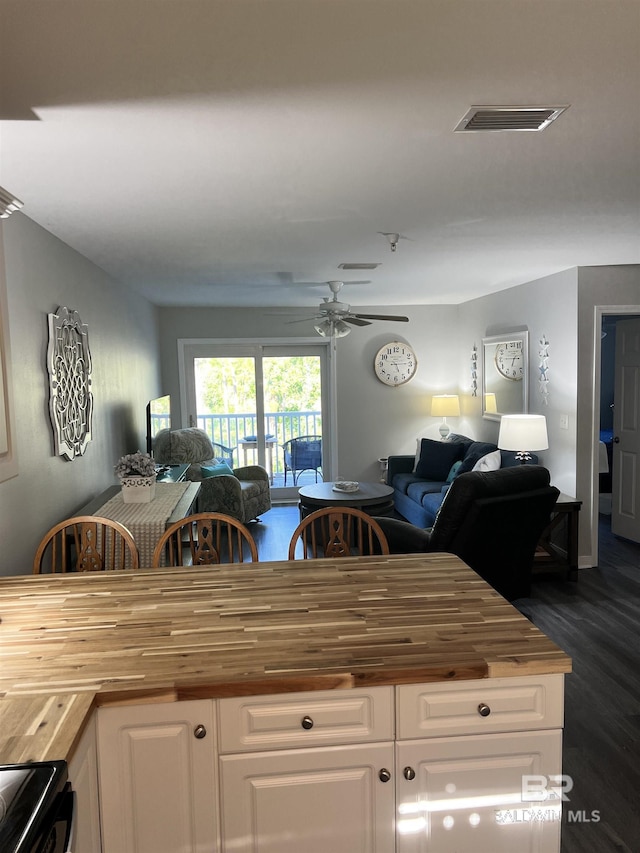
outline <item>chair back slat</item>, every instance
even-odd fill
[[[169,527],[157,543],[152,560],[152,567],[189,565],[201,566],[258,561],[257,546],[248,528],[236,519],[223,513],[196,513],[176,522]]]
[[[290,541],[288,559],[311,559],[323,557],[342,557],[356,555],[389,554],[389,548],[384,532],[376,520],[358,508],[344,507],[336,508],[330,507],[317,510],[304,518],[293,533]]]
[[[44,573],[47,569],[53,573],[76,572],[113,571],[139,568],[138,549],[131,533],[124,525],[110,519],[97,516],[76,516],[54,525],[45,535],[39,544],[34,558],[33,569],[34,574]]]

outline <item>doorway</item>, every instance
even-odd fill
[[[323,342],[274,344],[265,345],[255,342],[183,342],[182,349],[182,384],[184,388],[183,422],[203,429],[213,441],[215,453],[235,468],[258,463],[269,472],[273,502],[284,502],[297,499],[297,487],[304,484],[307,476],[329,478],[332,438],[330,426],[332,403],[328,362],[329,347]],[[300,472],[294,480],[289,476],[285,451],[289,441],[304,436],[317,436],[322,450],[322,459],[313,472]]]
[[[597,323],[596,360],[598,367],[599,391],[595,413],[596,455],[594,467],[596,474],[593,499],[594,515],[593,530],[597,538],[594,554],[599,552],[600,542],[598,532],[599,527],[634,541],[640,541],[640,517],[635,508],[629,514],[627,505],[635,490],[628,488],[633,477],[628,465],[621,467],[620,421],[623,405],[623,396],[629,400],[629,392],[637,399],[639,393],[637,369],[632,383],[637,387],[622,392],[620,356],[616,357],[616,343],[618,322],[640,321],[640,306],[605,306],[596,308]]]

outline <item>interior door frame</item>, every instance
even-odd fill
[[[599,534],[598,527],[599,505],[599,447],[600,425],[600,397],[602,360],[601,337],[603,317],[611,315],[629,315],[629,319],[635,315],[640,316],[640,305],[601,305],[594,308],[594,366],[592,410],[593,414],[592,429],[592,440],[591,479],[592,483],[591,520],[591,555],[597,566],[599,558]]]
[[[323,413],[323,424],[328,425],[328,430],[323,430],[323,476],[326,481],[332,479],[332,472],[337,470],[338,447],[337,424],[337,389],[336,354],[330,339],[314,337],[286,337],[269,339],[243,338],[177,338],[180,413],[181,423],[185,425],[190,423],[190,416],[195,418],[197,413],[189,411],[189,394],[195,402],[195,379],[192,371],[187,370],[190,348],[204,346],[219,349],[222,358],[225,349],[247,347],[245,355],[256,354],[277,355],[267,351],[272,350],[298,348],[312,348],[321,351],[321,370]],[[297,488],[294,494],[297,500]],[[287,501],[287,496],[283,496],[283,500]]]

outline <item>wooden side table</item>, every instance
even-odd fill
[[[582,502],[561,492],[553,509],[550,522],[539,540],[534,559],[533,569],[534,573],[565,571],[570,579],[577,580],[578,574],[578,548],[579,514]]]

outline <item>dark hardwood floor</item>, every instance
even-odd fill
[[[600,555],[598,568],[580,570],[577,583],[554,575],[535,579],[531,597],[517,600],[514,605],[573,658],[573,672],[566,676],[565,722],[562,772],[572,777],[574,786],[564,807],[562,830],[562,853],[640,853],[640,546],[611,535],[608,516],[600,516]],[[299,520],[297,506],[275,507],[264,515],[262,523],[250,525],[262,560],[286,560],[289,540]]]
[[[535,581],[531,597],[514,602],[515,606],[573,658],[573,672],[566,676],[565,720],[563,758],[563,773],[573,777],[574,787],[564,808],[562,832],[562,853],[638,853],[640,849],[640,545],[611,535],[609,516],[599,516],[600,551],[598,568],[580,570],[577,582],[546,578]]]

